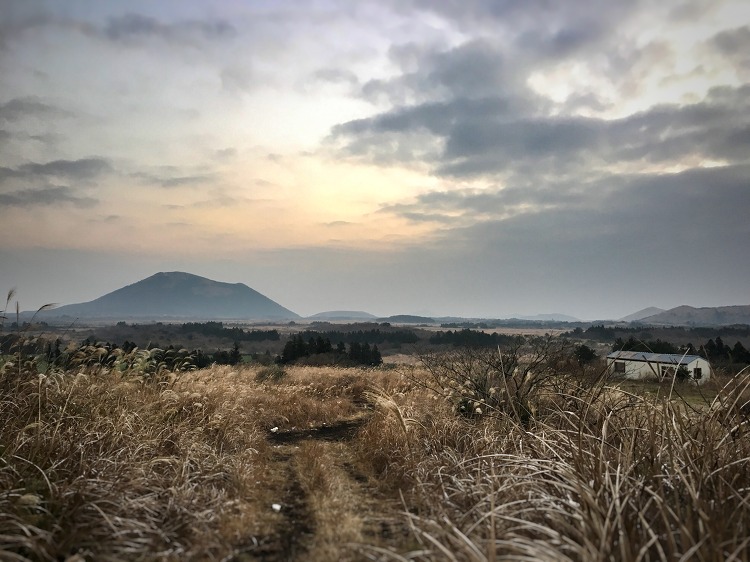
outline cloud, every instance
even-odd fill
[[[255,85],[253,73],[251,69],[246,66],[240,66],[235,64],[221,69],[220,76],[223,91],[231,93],[238,93],[249,92]]]
[[[142,172],[131,173],[131,177],[135,178],[147,185],[154,185],[166,188],[186,187],[204,184],[215,179],[213,175],[205,174],[179,175],[173,175],[168,173],[162,174],[157,174]],[[178,172],[172,167],[165,167],[167,172],[172,171]]]
[[[435,239],[420,246],[413,254],[414,259],[433,263],[433,269],[443,263],[443,284],[472,285],[488,307],[499,301],[529,310],[561,305],[562,294],[569,311],[611,306],[610,299],[645,299],[652,303],[684,304],[680,299],[711,298],[722,300],[725,294],[735,294],[750,271],[750,249],[745,242],[750,236],[750,202],[746,196],[750,165],[686,170],[675,174],[637,174],[612,176],[596,180],[577,192],[574,185],[551,186],[544,196],[538,190],[450,192],[425,194],[409,204],[386,210],[411,220],[433,220],[434,212],[443,221]],[[507,206],[516,204],[519,212],[502,216]],[[493,284],[482,290],[477,286]]]
[[[67,177],[77,179],[88,179],[96,176],[111,170],[110,164],[105,160],[101,158],[87,158],[75,160],[58,160],[42,164],[36,163],[24,164],[18,168],[19,172],[26,174]]]
[[[588,237],[596,238],[607,233],[631,237],[635,234],[651,236],[660,233],[666,239],[721,236],[724,242],[740,247],[750,230],[746,217],[750,211],[750,201],[747,197],[747,182],[750,175],[750,165],[739,164],[732,166],[693,169],[671,174],[626,174],[605,176],[588,182],[562,180],[531,189],[525,186],[480,189],[460,189],[426,192],[410,202],[383,206],[379,212],[393,214],[416,222],[439,221],[451,228],[444,230],[445,236],[456,237],[484,225],[494,225],[498,232],[519,232],[519,237],[539,235],[570,236],[578,240]],[[472,244],[478,241],[470,236]]]
[[[23,207],[46,206],[69,203],[78,208],[91,208],[97,204],[99,200],[88,197],[81,197],[75,194],[71,188],[64,186],[49,186],[36,189],[24,189],[15,191],[8,193],[0,193],[0,205],[19,207]]]
[[[435,173],[445,176],[467,177],[515,172],[529,174],[570,172],[584,168],[594,169],[623,162],[674,163],[689,156],[740,163],[750,158],[750,145],[746,141],[750,132],[750,84],[736,88],[728,87],[716,88],[703,100],[695,104],[658,106],[621,119],[552,115],[518,115],[512,100],[497,98],[476,100],[458,99],[447,102],[423,104],[407,108],[397,108],[370,118],[347,122],[333,128],[330,140],[346,154],[375,161],[408,162],[421,159],[431,165]],[[417,133],[431,137],[433,147],[441,146],[441,151],[424,154],[424,138],[412,143],[412,135]]]
[[[350,70],[342,68],[332,67],[317,69],[312,75],[313,80],[327,83],[348,85],[349,86],[355,86],[359,84],[359,80],[356,74]]]
[[[154,18],[139,14],[132,13],[121,16],[110,18],[103,30],[104,34],[109,40],[117,42],[130,43],[152,38],[162,39],[168,42],[185,42],[197,37],[211,41],[231,38],[236,35],[236,30],[233,25],[223,19],[207,20],[186,20],[173,23],[163,23]]]
[[[28,116],[32,116],[45,118],[70,115],[69,113],[57,107],[41,102],[38,98],[32,97],[25,97],[21,98],[14,98],[0,105],[0,119],[9,122],[13,122],[18,121]]]
[[[21,165],[15,168],[0,167],[0,183],[7,179],[14,178],[29,180],[51,177],[80,181],[88,180],[113,170],[107,159],[93,157],[75,160],[57,160],[45,163],[37,163],[33,162]]]
[[[188,207],[201,209],[204,208],[208,209],[231,208],[235,207],[244,200],[227,194],[224,190],[216,189],[209,193],[209,198],[191,203]]]
[[[740,72],[745,73],[746,77],[750,78],[750,26],[745,26],[731,30],[727,30],[719,33],[711,40],[711,44],[730,61]]]
[[[640,7],[644,4],[641,0],[627,0],[603,6],[595,0],[574,0],[563,3],[535,0],[520,2],[513,0],[482,0],[431,2],[427,0],[412,0],[408,2],[393,2],[394,10],[407,13],[411,11],[426,12],[443,19],[452,28],[456,27],[469,36],[499,39],[506,46],[512,45],[516,51],[515,55],[525,61],[534,60],[556,61],[579,53],[603,52],[598,47],[617,40],[618,30],[631,19],[638,16]]]
[[[394,214],[413,222],[434,222],[450,228],[458,228],[491,221],[504,221],[517,216],[533,214],[552,209],[577,208],[588,207],[592,201],[591,197],[585,198],[580,185],[561,182],[556,185],[547,185],[530,189],[524,186],[479,189],[473,188],[457,188],[441,191],[431,191],[421,194],[412,202],[383,205],[378,213],[385,214]]]
[[[694,52],[675,45],[667,34],[651,40],[633,41],[631,26],[644,16],[646,8],[638,1],[617,3],[604,9],[592,0],[579,0],[561,5],[540,0],[521,4],[509,1],[429,2],[413,0],[408,9],[430,12],[463,29],[470,38],[449,46],[414,42],[391,47],[389,57],[397,68],[397,74],[363,83],[361,97],[390,107],[369,117],[347,121],[334,126],[327,141],[344,156],[379,165],[426,166],[438,176],[466,179],[481,178],[499,181],[515,176],[540,177],[588,173],[599,174],[614,166],[693,166],[702,159],[730,163],[746,161],[750,153],[746,140],[750,128],[748,86],[728,86],[712,90],[701,100],[688,104],[676,96],[671,103],[624,113],[618,106],[619,99],[637,98],[648,84],[659,79],[662,91],[685,77],[676,70],[678,59]],[[747,27],[718,35],[712,43],[743,65],[749,33]],[[676,26],[698,21],[704,7],[696,5],[682,15]],[[619,119],[606,112],[620,109]],[[669,7],[657,10],[664,15]]]
[[[100,11],[84,4],[80,6],[58,6],[54,4],[44,5],[38,2],[26,2],[6,11],[5,18],[0,24],[0,51],[8,51],[12,42],[22,39],[32,30],[38,35],[48,29],[58,29],[95,39],[128,46],[140,45],[148,41],[162,41],[168,44],[182,47],[187,46],[198,47],[207,43],[223,42],[234,39],[238,33],[236,27],[226,18],[186,18],[169,21],[134,12],[108,17],[103,22],[98,18]],[[159,10],[160,14],[164,14],[165,10]]]
[[[218,149],[213,152],[213,156],[216,160],[223,161],[230,161],[236,157],[238,153],[237,149],[233,147],[228,147],[223,149]]]
[[[475,39],[446,50],[437,45],[424,47],[410,44],[390,48],[390,57],[403,71],[393,78],[371,80],[362,85],[362,96],[373,101],[383,98],[396,105],[414,105],[460,99],[480,99],[490,97],[502,97],[528,109],[531,102],[523,98],[536,97],[525,85],[525,73],[521,71],[522,61],[514,57],[509,49],[487,39]]]
[[[0,51],[7,50],[10,42],[30,29],[47,25],[51,22],[51,18],[46,15],[38,13],[20,15],[23,10],[8,9],[3,9],[4,13],[3,21],[0,21]],[[28,8],[31,3],[27,3],[23,8]]]

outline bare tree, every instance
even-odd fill
[[[419,358],[428,376],[420,382],[446,399],[455,403],[459,411],[467,415],[487,415],[500,414],[509,415],[526,424],[534,414],[531,398],[544,389],[550,389],[555,378],[559,377],[571,360],[573,347],[567,340],[546,335],[542,337],[519,337],[503,348],[492,349],[464,347],[449,352],[422,354]]]

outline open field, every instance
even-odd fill
[[[459,351],[422,357],[419,363],[386,369],[345,369],[329,367],[221,367],[178,373],[95,366],[38,375],[33,365],[7,361],[0,372],[0,560],[357,560],[746,560],[750,551],[750,398],[747,375],[710,383],[698,391],[690,385],[616,383],[591,370],[572,369],[546,348],[536,357],[526,351],[497,364],[497,352]]]

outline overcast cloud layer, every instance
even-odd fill
[[[750,257],[750,12],[745,1],[623,2],[512,0],[313,2],[54,2],[0,0],[0,291],[16,287],[22,308],[85,301],[160,271],[183,270],[223,281],[243,282],[302,315],[333,309],[358,309],[381,315],[405,313],[491,317],[558,312],[589,319],[620,317],[649,306],[749,304]]]

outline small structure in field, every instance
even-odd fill
[[[710,379],[710,365],[707,360],[699,356],[693,355],[651,353],[634,351],[616,351],[607,355],[607,364],[610,374],[618,375],[628,379],[642,379],[652,377],[662,380],[675,377],[691,380],[699,384],[703,383]]]

